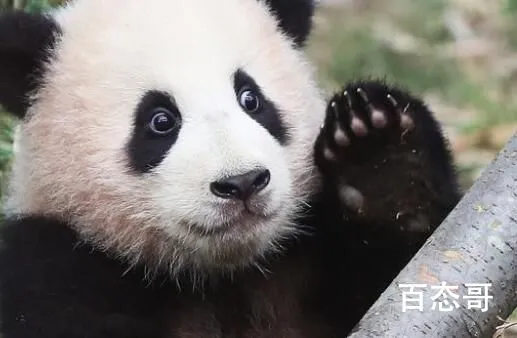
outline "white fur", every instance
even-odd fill
[[[200,273],[231,269],[253,263],[255,258],[274,248],[279,239],[297,232],[292,220],[298,208],[314,189],[318,177],[312,163],[312,148],[323,119],[324,103],[313,81],[313,72],[303,56],[277,28],[275,20],[262,3],[248,0],[148,0],[144,6],[140,0],[84,0],[74,3],[54,14],[64,31],[55,51],[55,60],[49,65],[44,85],[35,95],[35,103],[29,111],[30,120],[21,126],[7,211],[11,214],[32,213],[49,215],[71,221],[83,238],[134,263],[143,262],[153,268],[168,266],[173,272],[187,266]],[[183,118],[179,137],[162,163],[151,174],[137,175],[129,172],[125,147],[131,135],[135,108],[143,94],[152,88],[169,92],[175,99]],[[290,134],[290,143],[284,148],[261,126],[242,111],[235,96],[232,75],[239,67],[249,73],[279,109]],[[226,205],[209,191],[209,183],[227,174],[238,174],[262,165],[271,171],[271,183],[256,199],[265,206],[262,216],[242,216],[239,207]],[[203,235],[192,230],[192,224],[209,230],[226,222],[237,223],[221,235]]]

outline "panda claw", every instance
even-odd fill
[[[346,100],[346,102],[349,108],[352,109],[352,101],[350,96],[347,90],[346,90],[343,92],[343,96]]]
[[[333,99],[330,103],[330,107],[332,110],[334,117],[335,118],[337,118],[338,114],[337,116],[337,105],[335,101]]]
[[[356,90],[359,95],[360,95],[370,112],[370,117],[372,126],[377,129],[381,129],[387,126],[388,122],[388,120],[385,114],[385,113],[378,109],[376,109],[369,99],[365,90],[360,87]]]
[[[405,131],[412,130],[414,126],[414,124],[413,120],[409,115],[409,110],[411,103],[407,103],[403,110],[401,111],[398,103],[393,97],[391,94],[387,94],[387,98],[395,109],[396,109],[400,116],[400,125],[401,129]]]
[[[368,130],[365,124],[355,113],[353,109],[352,99],[347,90],[343,91],[343,97],[345,98],[348,110],[351,117],[350,126],[351,132],[357,136],[362,137],[368,135]],[[340,114],[337,110],[337,105],[334,105],[333,108],[336,115]],[[356,90],[359,92],[359,89]]]
[[[397,108],[398,107],[398,103],[392,95],[388,93],[386,96],[386,97],[390,102],[394,108]]]
[[[366,93],[361,87],[358,87],[356,90],[357,92],[362,98],[365,103],[370,104],[370,102]]]
[[[414,123],[412,118],[407,114],[401,114],[400,121],[401,128],[404,130],[412,130],[414,126]]]

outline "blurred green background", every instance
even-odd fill
[[[462,186],[467,189],[517,129],[517,58],[517,0],[321,0],[315,19],[315,30],[308,44],[308,53],[318,68],[323,87],[328,91],[337,89],[346,82],[361,77],[384,78],[407,88],[423,97],[443,124],[451,145],[461,177]],[[0,114],[0,189],[4,190],[11,160],[13,128],[16,122],[4,112]],[[35,12],[47,9],[61,0],[0,0],[0,10],[15,8]]]
[[[422,96],[429,104],[439,120],[444,124],[461,176],[462,186],[467,189],[484,168],[517,129],[517,60],[517,0],[322,0],[316,19],[316,28],[309,45],[309,54],[318,66],[325,87],[331,89],[357,77],[379,77],[401,85]]]

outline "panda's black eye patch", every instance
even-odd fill
[[[135,117],[132,135],[127,147],[130,166],[136,172],[144,173],[149,171],[159,165],[178,138],[182,120],[181,115],[173,99],[168,93],[154,90],[146,92],[136,108]]]
[[[243,111],[265,128],[268,132],[282,144],[285,144],[288,140],[287,130],[284,125],[280,117],[279,111],[275,105],[266,97],[264,95],[261,89],[257,84],[254,79],[241,69],[239,69],[234,75],[234,88],[237,100]]]

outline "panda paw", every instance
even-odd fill
[[[421,150],[428,146],[424,138],[417,135],[422,132],[421,124],[432,116],[422,102],[403,91],[376,81],[351,83],[332,97],[327,107],[325,120],[315,146],[315,160],[328,187],[337,192],[340,201],[352,215],[371,216],[388,219],[394,218],[400,210],[413,209],[410,205],[417,202],[423,192],[415,188],[417,182],[414,178],[426,178],[421,167],[426,165],[423,160]]]
[[[361,84],[350,84],[341,92],[334,95],[327,107],[325,122],[321,127],[323,142],[321,151],[324,159],[330,162],[342,161],[347,163],[347,157],[357,158],[364,154],[368,156],[372,155],[371,151],[377,151],[388,146],[404,142],[404,137],[414,129],[414,123],[412,107],[412,98],[397,90],[393,92],[386,86],[376,82],[369,82]]]

